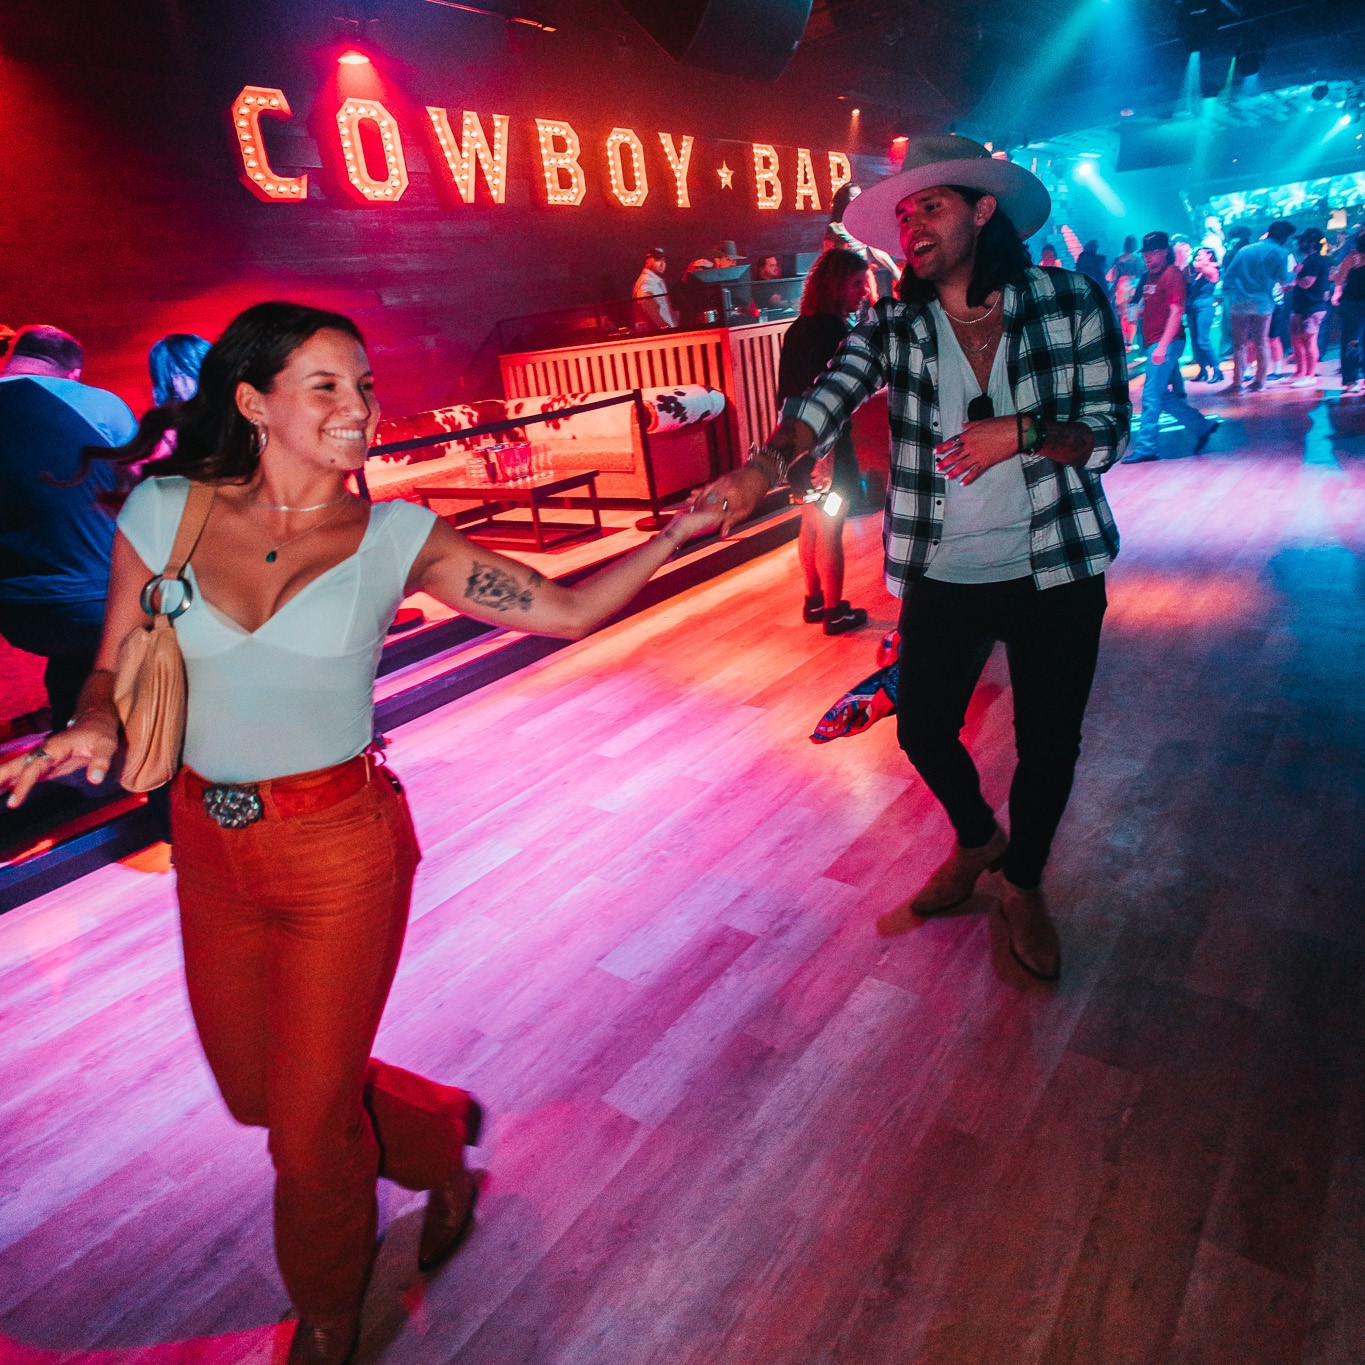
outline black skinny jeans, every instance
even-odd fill
[[[1365,371],[1365,361],[1362,357],[1362,349],[1365,344],[1365,301],[1344,300],[1338,309],[1341,327],[1341,376],[1343,385],[1347,386],[1357,381]]]
[[[920,578],[912,584],[902,604],[898,722],[899,743],[949,816],[962,846],[979,847],[990,841],[995,828],[994,812],[982,797],[978,772],[960,737],[968,704],[996,640],[1005,643],[1014,701],[1014,720],[1018,761],[1009,796],[1010,840],[1002,870],[1012,884],[1030,890],[1039,884],[1057,826],[1067,805],[1080,748],[1082,721],[1094,674],[1106,599],[1104,579],[1102,575],[1039,591],[1028,578],[966,586]]]

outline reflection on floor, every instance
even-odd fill
[[[425,850],[408,947],[380,1037],[383,1055],[477,1090],[492,1120],[479,1158],[491,1173],[476,1235],[455,1263],[424,1282],[413,1268],[420,1200],[389,1187],[360,1361],[733,1365],[1187,1362],[1342,1365],[1365,1358],[1365,1010],[1365,840],[1365,402],[1245,396],[1205,457],[1118,468],[1106,480],[1124,537],[1078,783],[1049,874],[1067,960],[1056,992],[1023,981],[1003,952],[991,883],[963,914],[881,941],[874,918],[915,888],[950,839],[945,822],[897,750],[892,725],[821,747],[805,738],[830,699],[865,672],[895,606],[879,587],[877,519],[851,526],[852,592],[875,618],[864,633],[829,640],[800,621],[794,549],[777,551],[397,731],[392,761],[408,782]],[[0,918],[0,1117],[5,1135],[0,1213],[0,1357],[60,1363],[97,1348],[101,1365],[268,1362],[288,1341],[269,1235],[270,1181],[262,1135],[234,1127],[213,1092],[184,1007],[170,878],[116,865]],[[1012,762],[1008,678],[993,658],[966,729],[990,798],[1003,803]]]

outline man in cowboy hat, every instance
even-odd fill
[[[1124,452],[1131,415],[1122,336],[1102,289],[1078,272],[1031,266],[1020,239],[1039,230],[1051,211],[1048,192],[1034,176],[966,138],[926,137],[912,145],[900,173],[870,188],[849,205],[844,222],[857,238],[907,259],[898,299],[880,301],[804,397],[787,405],[780,425],[744,466],[713,483],[703,497],[724,510],[726,529],[749,516],[774,483],[809,484],[815,457],[829,448],[861,401],[887,386],[892,452],[884,539],[888,588],[902,598],[899,742],[950,817],[958,838],[951,853],[914,898],[878,922],[885,933],[967,901],[983,871],[1001,868],[1006,879],[1002,908],[1014,956],[1032,975],[1051,981],[1060,971],[1060,947],[1039,886],[1052,841],[1069,796],[1106,602],[1103,572],[1118,551],[1118,536],[1099,478]],[[995,641],[1005,642],[1013,689],[1018,763],[1010,791],[1008,836],[982,796],[977,771],[959,737],[968,703]]]

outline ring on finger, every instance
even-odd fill
[[[32,749],[25,755],[23,762],[26,767],[37,761],[42,761],[46,762],[51,760],[52,756],[41,743]]]

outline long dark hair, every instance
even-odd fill
[[[261,454],[256,430],[237,407],[236,390],[243,381],[265,394],[296,349],[320,330],[337,330],[365,345],[358,325],[344,315],[290,302],[267,302],[251,306],[232,320],[204,357],[194,397],[152,408],[143,416],[130,443],[117,448],[89,447],[83,456],[83,472],[96,458],[125,466],[143,463],[142,476],[181,475],[197,481],[246,483],[255,475]],[[165,437],[174,433],[174,449],[164,458],[152,459]]]
[[[969,307],[981,307],[989,295],[1009,284],[1025,286],[1030,262],[1027,251],[1006,211],[998,206],[980,230],[977,238],[972,276],[966,294],[966,302]],[[897,285],[897,296],[906,304],[925,304],[937,297],[933,284],[916,278],[908,263]],[[986,192],[965,186],[950,185],[946,187],[964,199],[969,206],[974,206]]]
[[[850,249],[837,247],[825,250],[814,264],[806,279],[800,301],[800,315],[805,316],[824,314],[840,315],[843,311],[841,307],[841,295],[848,281],[857,276],[865,275],[868,267],[860,254]]]

